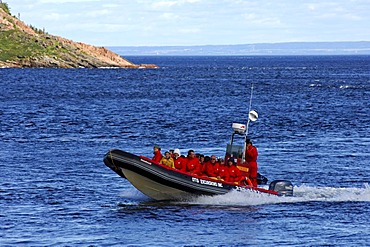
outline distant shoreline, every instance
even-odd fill
[[[370,55],[370,41],[360,41],[358,42],[298,42],[282,43],[260,44],[223,45],[182,46],[110,46],[109,49],[120,55],[129,56],[240,56],[254,56],[269,55],[273,56],[290,55]]]
[[[216,55],[210,54],[202,54],[198,55],[190,54],[189,55],[185,54],[181,55],[171,54],[160,54],[156,55],[152,54],[120,54],[118,55],[125,56],[125,58],[146,57],[280,57],[299,57],[297,56],[304,57],[318,57],[343,56],[363,56],[365,57],[370,56],[370,54],[272,54],[249,54],[251,55],[246,54],[242,54],[238,55],[238,54],[225,55],[221,54],[222,55],[214,54]],[[112,50],[112,46],[108,48]]]

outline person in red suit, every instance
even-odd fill
[[[158,163],[159,163],[163,156],[161,153],[161,148],[157,145],[156,144],[153,148],[153,152],[154,156],[153,156],[152,160]]]
[[[232,158],[231,157],[228,161],[228,168],[229,178],[228,182],[231,182],[238,183],[242,180],[244,179],[242,175],[241,174],[240,170],[237,168],[235,160]]]
[[[219,163],[217,163],[217,160],[215,155],[212,155],[210,158],[210,160],[204,164],[204,174],[208,176],[209,177],[217,177],[219,172]]]
[[[174,165],[176,169],[180,170],[185,172],[186,170],[186,159],[182,157],[181,156],[180,150],[179,149],[175,149],[173,155],[174,153]]]
[[[189,150],[188,153],[188,155],[186,159],[186,170],[190,173],[196,175],[201,175],[201,165],[198,158],[196,157],[194,152],[193,150]]]
[[[257,161],[258,153],[257,149],[252,143],[249,138],[248,140],[247,138],[246,143],[245,158],[247,162],[249,165],[249,177],[254,187],[256,187],[258,186],[257,181],[257,174],[258,168]]]
[[[229,177],[228,168],[223,159],[221,157],[218,161],[219,165],[219,169],[217,178],[222,180],[226,182],[230,181],[229,180]]]

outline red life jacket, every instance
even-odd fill
[[[186,171],[186,160],[184,158],[180,157],[176,158],[178,159],[174,159],[174,164],[175,168],[182,171]]]
[[[229,177],[228,168],[224,165],[220,165],[219,170],[219,174],[220,178],[227,182],[229,182]]]
[[[152,160],[158,163],[159,163],[163,156],[160,151],[161,150],[158,150],[152,153],[155,155],[153,156]]]
[[[200,175],[201,173],[201,166],[198,158],[189,158],[189,156],[186,160],[186,167],[187,171],[191,173],[196,175]]]
[[[228,167],[229,177],[229,182],[240,182],[242,180],[242,176],[240,170],[234,165],[230,165],[232,166]]]
[[[252,162],[256,162],[257,161],[258,153],[257,148],[254,146],[249,146],[248,150],[247,148],[245,154],[245,158],[248,163]]]
[[[207,176],[212,177],[217,177],[219,173],[219,164],[217,162],[213,164],[209,161],[210,162],[205,163],[205,170],[204,172]]]

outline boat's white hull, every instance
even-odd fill
[[[132,185],[147,196],[156,200],[179,200],[191,197],[192,194],[165,185],[157,182],[147,177],[143,176],[139,174],[126,169],[121,168],[122,172]]]

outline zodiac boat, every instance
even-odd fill
[[[149,197],[156,200],[185,200],[192,197],[203,195],[209,196],[226,194],[232,190],[240,190],[238,191],[249,190],[258,193],[263,193],[276,196],[293,196],[293,186],[291,182],[286,180],[275,180],[270,183],[268,189],[252,186],[247,183],[231,183],[205,176],[199,176],[171,168],[155,162],[147,157],[133,154],[116,149],[107,152],[104,158],[104,163],[115,172],[122,177],[126,179],[137,189]],[[234,123],[232,126],[234,131],[232,135],[230,144],[227,144],[225,160],[231,157],[237,160],[237,165],[244,176],[248,176],[248,165],[244,160],[244,154],[245,146],[234,145],[234,137],[236,134],[243,135],[246,141],[249,121],[256,121],[258,117],[257,111],[250,111],[247,125]],[[267,184],[267,179],[261,175],[258,180],[258,184]]]

